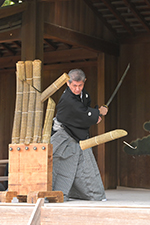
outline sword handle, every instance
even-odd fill
[[[105,108],[109,109],[107,105],[104,104],[103,107],[107,107]],[[98,115],[102,118],[103,115],[101,114]]]

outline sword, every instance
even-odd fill
[[[126,68],[121,78],[114,91],[108,101],[108,102],[104,105],[107,109],[108,107],[112,101],[114,97],[119,89],[127,73],[130,67],[130,63],[129,63]],[[100,116],[102,116],[101,114]]]

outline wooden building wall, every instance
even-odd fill
[[[118,96],[118,125],[128,131],[128,136],[125,137],[125,139],[129,144],[138,139],[146,138],[149,134],[149,132],[143,129],[143,125],[146,121],[150,121],[150,103],[149,105],[150,87],[150,42],[143,42],[141,41],[137,43],[127,44],[121,46],[121,51],[119,67],[119,71],[126,67],[128,63],[132,64],[128,73],[120,90],[120,94]],[[123,186],[132,187],[146,188],[150,188],[150,181],[149,177],[150,171],[150,155],[130,155],[124,152],[124,146],[122,142],[119,142],[118,149],[118,173],[119,185]],[[146,151],[146,146],[141,149],[141,153],[142,152]],[[150,148],[148,153],[150,154]],[[136,151],[135,149],[130,151]]]
[[[59,25],[67,28],[72,29],[85,34],[96,37],[111,41],[114,40],[114,37],[102,23],[94,14],[90,8],[86,5],[84,1],[76,0],[72,1],[65,1],[45,2],[44,5],[44,21],[50,23]]]
[[[13,122],[14,112],[15,108],[16,88],[16,79],[15,72],[13,71],[11,72],[6,72],[0,73],[0,159],[8,159],[8,144],[11,143],[11,138]],[[4,175],[4,173],[5,167],[0,167],[0,175]]]

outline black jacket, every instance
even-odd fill
[[[57,112],[57,116],[56,116],[58,121],[61,122],[66,132],[70,135],[77,141],[84,140],[88,138],[89,134],[89,130],[90,126],[97,123],[99,115],[99,110],[95,108],[91,108],[90,106],[91,100],[89,94],[83,88],[83,92],[82,101],[79,95],[76,95],[72,93],[69,87],[68,86],[62,95],[57,106],[56,105]]]

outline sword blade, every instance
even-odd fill
[[[110,98],[106,104],[106,106],[109,106],[111,102],[116,94],[122,83],[130,67],[130,62],[127,66],[127,67],[120,80],[113,93]]]

